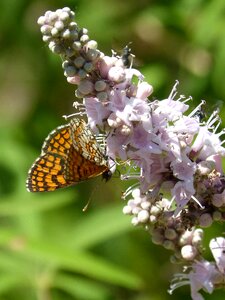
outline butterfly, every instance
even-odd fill
[[[27,190],[30,192],[40,192],[51,191],[73,185],[82,181],[101,175],[106,181],[110,179],[112,174],[109,168],[107,158],[98,144],[94,135],[83,119],[74,118],[67,124],[58,127],[49,134],[45,140],[42,147],[41,154],[35,161],[28,172],[28,177],[26,183]]]

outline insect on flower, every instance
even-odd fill
[[[122,53],[121,58],[125,67],[129,67],[131,66],[133,62],[133,58],[135,57],[132,53],[132,51],[130,47],[129,48],[129,44],[132,44],[130,43],[124,47]]]
[[[26,182],[26,187],[29,192],[36,192],[53,191],[57,189],[73,185],[82,181],[101,175],[106,181],[110,179],[112,174],[108,165],[107,157],[103,153],[88,125],[81,119],[74,118],[67,124],[58,127],[47,136],[42,147],[41,155],[35,160],[28,173],[28,178]]]

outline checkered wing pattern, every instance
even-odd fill
[[[74,148],[80,153],[81,153],[83,157],[99,166],[106,165],[107,165],[107,161],[105,155],[103,154],[101,149],[89,127],[85,122],[84,120],[80,119],[72,119],[70,123],[71,125],[71,135]]]
[[[100,152],[97,142],[93,140],[94,138],[93,134],[89,130],[86,130],[86,123],[83,121],[78,119],[74,119],[75,121],[59,127],[52,131],[46,139],[42,147],[41,155],[36,160],[29,171],[27,182],[26,181],[27,190],[31,192],[36,192],[53,191],[59,188],[66,187],[99,175],[105,173],[106,175],[109,171],[104,155]],[[98,157],[98,162],[102,156],[102,163],[97,164],[94,159],[95,151],[96,148],[96,154]],[[79,132],[79,137],[76,141],[76,136]],[[91,152],[89,155],[87,152],[89,148]],[[90,136],[86,136],[89,134],[90,132]]]

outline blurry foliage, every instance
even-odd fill
[[[31,300],[59,300],[64,299],[105,300],[112,299],[151,300],[190,298],[188,288],[178,289],[172,297],[167,294],[169,282],[177,267],[170,264],[169,253],[152,244],[147,233],[140,229],[133,228],[128,217],[123,216],[121,212],[123,204],[119,197],[125,188],[116,177],[105,185],[99,178],[64,190],[43,194],[31,194],[26,191],[25,184],[28,169],[33,161],[40,152],[41,144],[51,129],[65,122],[61,116],[72,112],[72,103],[74,99],[74,87],[68,84],[63,75],[60,59],[49,51],[42,41],[36,21],[39,16],[49,9],[53,10],[65,6],[69,6],[76,11],[77,22],[88,29],[92,38],[98,41],[100,49],[110,55],[112,48],[118,52],[130,42],[135,57],[135,66],[143,72],[147,80],[154,85],[154,97],[160,99],[167,97],[176,79],[180,81],[180,93],[193,96],[195,104],[206,98],[209,111],[219,103],[223,116],[225,93],[224,77],[225,47],[225,2],[221,0],[207,1],[197,0],[163,1],[132,0],[128,1],[111,0],[53,1],[0,0],[0,40],[1,44],[0,67],[0,152],[0,300],[12,300],[16,299]],[[205,299],[225,299],[222,291]],[[83,214],[82,209],[91,197],[92,201],[87,211]]]

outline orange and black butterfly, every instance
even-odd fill
[[[36,192],[53,191],[60,188],[66,187],[97,176],[102,174],[103,178],[107,180],[111,177],[111,172],[108,165],[107,160],[89,127],[84,120],[74,118],[67,124],[58,127],[50,133],[43,143],[41,154],[33,164],[29,171],[26,185],[28,192]]]

